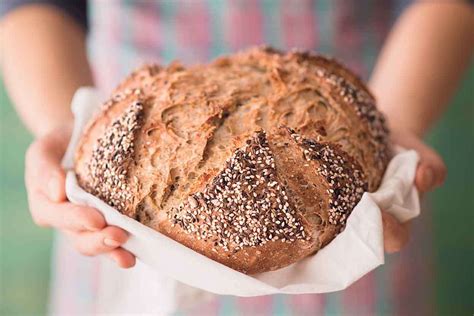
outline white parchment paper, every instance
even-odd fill
[[[74,203],[96,207],[104,216],[108,224],[118,226],[129,232],[131,236],[124,247],[135,255],[142,262],[169,277],[188,285],[214,293],[242,296],[254,296],[278,293],[298,294],[305,293],[322,293],[343,290],[367,273],[384,263],[383,232],[381,217],[381,209],[389,212],[403,222],[419,215],[420,208],[418,194],[413,184],[418,158],[416,151],[400,149],[398,154],[390,162],[380,188],[374,193],[365,193],[349,217],[344,231],[318,253],[288,267],[275,271],[251,276],[240,273],[197,253],[152,229],[120,213],[97,198],[81,189],[72,170],[75,147],[84,127],[95,111],[99,108],[100,100],[93,88],[81,88],[76,93],[72,102],[72,108],[75,118],[75,124],[72,137],[63,161],[64,167],[68,170],[66,185],[67,198]]]

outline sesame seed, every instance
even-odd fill
[[[215,180],[203,190],[204,202],[194,209],[192,200],[196,198],[197,193],[190,196],[187,201],[172,209],[168,213],[168,217],[188,234],[195,232],[202,239],[210,239],[218,241],[216,247],[220,247],[226,251],[236,251],[249,247],[254,247],[265,244],[269,241],[282,240],[291,241],[284,236],[294,236],[294,240],[306,238],[303,227],[296,215],[296,210],[287,203],[288,198],[284,187],[279,185],[273,156],[264,131],[260,131],[248,140],[244,146],[236,150],[226,163],[224,170],[216,176]],[[205,220],[199,217],[199,221],[195,224],[187,220],[188,216],[196,211],[200,214],[205,216]],[[242,179],[246,181],[242,187],[236,179]],[[211,221],[210,225],[204,226],[198,224]]]
[[[358,169],[352,161],[352,158],[340,150],[338,146],[330,143],[319,143],[310,139],[304,139],[293,130],[289,129],[288,130],[295,141],[302,149],[303,153],[312,160],[319,162],[320,166],[316,169],[322,176],[326,178],[329,187],[326,191],[330,196],[328,201],[329,207],[329,222],[334,225],[339,225],[344,228],[347,216],[352,210],[362,197],[363,192],[367,190],[367,184],[363,172]]]
[[[134,140],[134,133],[139,127],[143,109],[142,103],[135,101],[126,109],[122,115],[115,119],[104,134],[97,141],[93,147],[90,161],[86,164],[88,179],[87,190],[122,212],[125,211],[126,205],[133,199],[133,195],[127,182],[128,174],[128,167],[125,163],[128,157],[132,156],[134,152],[133,142]],[[122,95],[117,95],[112,99],[122,100],[126,97]],[[106,106],[111,106],[108,101]]]

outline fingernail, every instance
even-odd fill
[[[112,239],[106,238],[105,237],[104,241],[103,241],[106,246],[113,247],[118,247],[122,244],[117,241]]]
[[[426,169],[425,167],[423,178],[423,184],[425,189],[428,189],[432,187],[434,183],[434,174],[433,170],[429,167],[427,167]]]

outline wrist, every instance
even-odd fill
[[[392,130],[406,131],[416,135],[421,138],[425,135],[429,124],[422,112],[419,111],[419,104],[423,104],[421,100],[408,99],[403,97],[392,94],[388,91],[385,91],[372,82],[370,82],[370,88],[376,99],[377,107],[385,116],[389,129]]]
[[[381,110],[384,114],[386,118],[389,130],[393,133],[399,132],[408,133],[416,136],[420,138],[423,138],[425,134],[425,130],[424,127],[420,126],[419,122],[414,121],[410,118],[403,117],[400,115],[387,113],[382,108]]]

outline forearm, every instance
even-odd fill
[[[76,89],[81,86],[92,84],[92,77],[86,54],[85,34],[79,25],[72,19],[56,8],[42,5],[27,5],[8,14],[2,21],[3,37],[2,69],[4,81],[8,92],[23,121],[35,136],[43,135],[51,130],[68,123],[73,119],[70,110],[70,101]]]
[[[381,53],[370,82],[370,86],[376,97],[380,108],[387,115],[391,128],[404,128],[422,136],[439,117],[447,105],[471,59],[474,48],[474,10],[469,4],[455,1],[449,2],[421,1],[409,8],[399,19]]]

